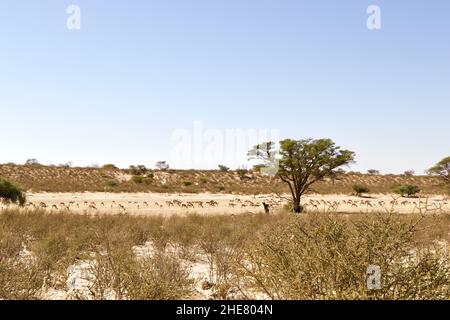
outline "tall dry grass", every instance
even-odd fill
[[[400,215],[393,213],[341,215],[330,213],[303,214],[299,216],[283,213],[271,215],[259,214],[247,214],[236,216],[204,216],[198,215],[162,217],[102,216],[74,215],[65,213],[51,214],[38,211],[9,210],[0,213],[0,299],[43,299],[47,288],[67,289],[68,268],[81,262],[88,263],[88,292],[74,293],[72,299],[175,299],[198,298],[198,286],[190,274],[191,263],[204,263],[208,266],[207,287],[216,299],[265,297],[279,299],[448,299],[450,280],[449,257],[445,247],[435,240],[449,240],[450,220],[448,215]],[[382,272],[382,290],[371,291],[366,288],[366,272],[368,265],[379,265]],[[147,255],[136,255],[136,248],[147,248],[151,249]]]

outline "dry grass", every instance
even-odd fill
[[[12,165],[0,165],[0,176],[20,185],[26,189],[35,192],[157,192],[164,193],[168,192],[197,193],[201,192],[255,194],[279,193],[288,192],[287,186],[279,180],[250,171],[244,174],[234,171],[224,172],[220,171],[182,170],[155,171],[149,170],[142,176],[134,176],[129,170],[93,168],[75,168],[35,165],[28,166]],[[316,184],[313,191],[324,194],[340,193],[347,194],[352,193],[352,185],[359,184],[367,186],[371,193],[390,193],[395,185],[406,184],[417,185],[422,190],[422,194],[443,194],[449,191],[438,177],[416,176],[381,175],[371,175],[355,173],[343,175],[340,179],[323,181]]]
[[[368,299],[377,298],[410,299],[449,298],[450,273],[447,252],[441,247],[437,247],[435,240],[449,240],[450,220],[448,215],[424,216],[387,213],[372,215],[304,214],[298,217],[283,213],[273,215],[245,214],[238,216],[205,216],[137,217],[114,215],[99,216],[75,215],[64,213],[51,214],[38,211],[23,211],[11,210],[0,213],[0,299],[43,299],[48,288],[67,290],[68,270],[81,261],[87,264],[87,292],[72,292],[71,299],[173,299],[200,298],[196,282],[190,275],[192,264],[203,262],[208,266],[207,282],[202,284],[217,299],[266,297],[276,299]],[[380,265],[383,275],[383,290],[372,292],[365,287],[365,272],[369,264]],[[150,247],[151,253],[139,256],[135,249]]]

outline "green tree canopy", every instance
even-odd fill
[[[6,180],[2,179],[0,179],[0,200],[8,203],[10,202],[15,203],[21,206],[23,206],[24,205],[26,201],[26,197],[24,193],[21,189],[10,182]]]

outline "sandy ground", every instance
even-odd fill
[[[236,214],[252,212],[264,212],[262,202],[269,203],[272,212],[279,209],[287,202],[288,194],[282,197],[275,195],[261,195],[249,196],[229,194],[172,194],[150,193],[36,193],[28,195],[28,207],[43,208],[49,211],[67,210],[74,213],[122,214],[139,215],[183,215],[192,213],[205,214]],[[396,195],[380,195],[365,198],[345,195],[307,195],[302,198],[302,203],[308,211],[319,211],[330,210],[339,212],[352,213],[369,212],[391,210],[402,213],[424,212],[433,213],[450,212],[450,201],[442,196],[431,196],[427,198],[402,198]]]
[[[95,265],[95,259],[90,260],[80,260],[67,268],[67,279],[64,288],[59,289],[44,287],[41,294],[44,300],[63,300],[80,299],[91,300],[95,298],[89,288],[93,285],[96,276],[92,273],[92,269]],[[211,270],[206,255],[197,255],[195,261],[180,260],[183,266],[188,272],[190,277],[194,282],[193,294],[191,298],[195,300],[206,300],[215,299],[215,294],[213,288],[206,289],[201,286],[205,282],[210,282],[215,279],[210,279]],[[133,247],[133,251],[137,259],[141,259],[153,256],[156,251],[152,242],[147,242],[143,245]],[[252,290],[246,290],[246,296],[253,299],[260,300],[269,300],[270,298],[265,293]],[[231,288],[227,295],[229,299],[242,299],[244,298],[236,288]],[[107,288],[104,299],[113,300],[117,299],[115,292]],[[170,245],[165,250],[179,256],[179,248]],[[32,259],[32,255],[28,250],[25,254],[28,259]]]

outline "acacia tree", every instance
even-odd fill
[[[339,168],[354,161],[355,153],[348,150],[343,150],[330,139],[309,139],[297,140],[288,139],[280,141],[280,149],[276,151],[274,142],[268,142],[255,146],[248,154],[251,159],[260,159],[267,165],[272,165],[275,161],[278,165],[277,166],[276,176],[288,185],[291,193],[294,212],[300,213],[304,210],[301,204],[301,198],[306,191],[315,183],[327,177],[332,177],[339,173]]]
[[[434,166],[427,171],[428,174],[441,177],[441,178],[444,182],[449,188],[448,193],[450,193],[450,156],[443,159]]]
[[[164,171],[168,170],[169,168],[169,163],[168,165],[166,161],[158,161],[155,165],[157,169]]]
[[[427,171],[430,175],[440,176],[448,184],[450,184],[450,156],[443,159],[434,166]]]

